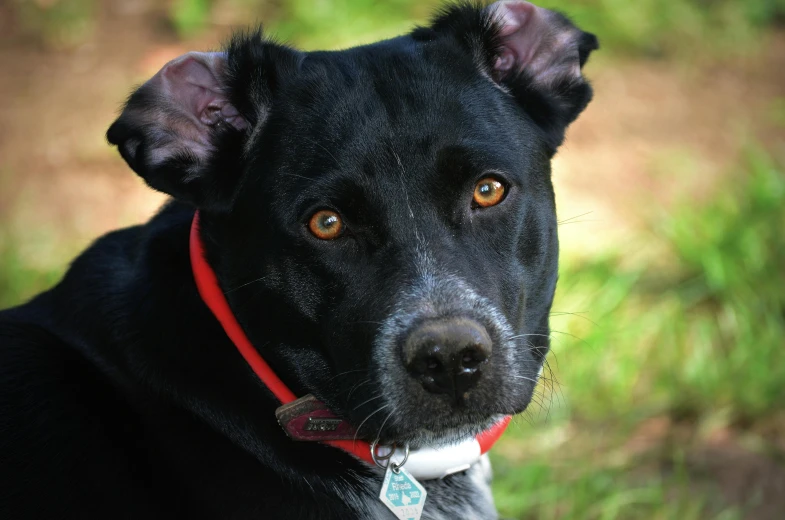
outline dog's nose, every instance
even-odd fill
[[[424,388],[430,392],[447,394],[453,397],[454,403],[460,403],[465,399],[468,391],[475,385],[481,374],[481,369],[491,355],[492,342],[485,328],[480,323],[468,318],[450,318],[425,321],[411,331],[403,345],[403,355],[404,363],[408,371],[422,382]]]

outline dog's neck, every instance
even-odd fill
[[[280,404],[248,367],[198,294],[191,269],[189,255],[189,233],[194,211],[185,204],[171,203],[145,225],[118,233],[133,233],[138,246],[127,252],[128,271],[96,272],[87,281],[103,284],[100,291],[111,291],[115,296],[90,299],[90,308],[81,309],[81,315],[91,315],[91,321],[84,324],[75,316],[60,326],[77,337],[88,329],[91,338],[73,344],[105,345],[100,352],[84,352],[101,371],[112,374],[111,379],[135,407],[143,422],[162,430],[175,421],[189,421],[194,417],[251,455],[270,471],[294,467],[314,483],[338,473],[340,466],[358,473],[366,472],[366,466],[347,454],[316,444],[297,444],[291,441],[276,421],[275,410]],[[69,285],[78,281],[66,279],[58,292],[99,290],[87,285],[83,276],[78,287]],[[100,321],[106,324],[98,330],[93,324]]]

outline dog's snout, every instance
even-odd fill
[[[455,403],[459,403],[464,400],[466,394],[477,382],[481,374],[481,369],[491,356],[492,341],[486,329],[477,321],[467,318],[451,318],[447,319],[429,320],[417,326],[410,332],[403,345],[403,360],[408,371],[422,382],[424,388],[430,392],[446,394],[453,397]]]

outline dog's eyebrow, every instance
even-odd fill
[[[346,207],[350,204],[355,205],[364,203],[370,189],[368,185],[369,179],[365,176],[336,171],[332,170],[321,175],[316,175],[312,177],[298,176],[296,180],[297,186],[296,196],[292,204],[295,212],[302,213],[319,204],[323,204]]]
[[[458,144],[449,144],[436,151],[435,158],[435,166],[439,174],[457,180],[462,177],[481,174],[486,171],[493,171],[506,172],[509,168],[504,159],[493,153],[486,143],[476,143],[462,142]]]

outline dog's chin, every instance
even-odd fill
[[[399,445],[409,444],[411,448],[423,446],[434,446],[457,443],[477,435],[487,430],[507,416],[514,416],[526,410],[532,401],[533,387],[521,394],[501,402],[487,403],[481,406],[476,404],[472,408],[459,410],[453,409],[448,411],[442,410],[437,411],[405,414],[397,414],[391,417],[381,431],[376,430],[380,441],[389,444],[393,442]]]
[[[382,444],[408,445],[412,448],[460,443],[489,429],[505,417],[524,412],[532,400],[534,384],[519,385],[510,392],[503,392],[504,388],[481,388],[473,398],[456,406],[444,396],[424,392],[420,387],[413,392],[398,392],[396,401],[384,400],[380,406],[374,403],[363,408],[350,403],[341,408],[352,411],[344,416],[359,429],[357,438],[373,441],[377,440]],[[395,392],[380,390],[375,395],[389,395]],[[391,409],[388,415],[380,412]]]
[[[502,419],[506,414],[461,414],[461,416],[439,421],[427,420],[413,421],[409,418],[397,421],[392,427],[383,429],[379,439],[382,444],[395,444],[402,446],[407,444],[412,448],[417,448],[425,446],[438,446],[459,443],[475,436],[487,430]]]

